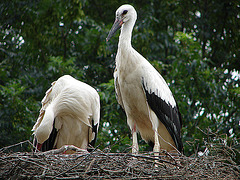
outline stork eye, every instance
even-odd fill
[[[123,15],[127,14],[128,10],[124,10],[122,14]]]

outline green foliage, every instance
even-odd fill
[[[126,118],[124,113],[120,106],[117,102],[115,95],[114,83],[113,79],[108,82],[109,83],[104,83],[100,84],[99,88],[100,88],[99,94],[101,99],[101,115],[102,113],[98,142],[102,143],[101,144],[100,148],[104,149],[106,147],[110,145],[112,151],[117,152],[122,152],[126,150],[130,146],[130,142],[129,138],[131,134],[128,127],[126,123]]]
[[[1,111],[0,115],[1,119],[0,124],[1,133],[0,142],[0,146],[3,147],[6,145],[14,143],[17,141],[22,141],[26,139],[31,133],[31,126],[33,122],[32,117],[36,115],[35,113],[37,106],[37,102],[32,97],[28,97],[24,92],[27,87],[23,86],[21,80],[14,80],[9,82],[4,86],[0,85],[0,94],[1,100],[0,107]]]
[[[40,102],[51,83],[63,75],[68,74],[95,87],[99,92],[101,99],[101,123],[97,142],[102,150],[110,144],[111,152],[118,152],[130,151],[131,143],[131,133],[126,122],[126,116],[116,101],[113,80],[114,61],[117,49],[118,35],[106,43],[105,39],[114,21],[115,10],[125,1],[109,1],[103,0],[99,1],[77,0],[61,1],[57,0],[27,1],[15,0],[11,1],[3,0],[0,4],[0,100],[0,148],[27,139],[31,139],[31,128],[37,117],[41,106]],[[157,68],[168,83],[179,105],[183,120],[183,127],[182,131],[185,153],[189,155],[194,154],[198,151],[204,151],[207,142],[216,142],[221,139],[222,135],[227,135],[227,143],[239,148],[240,95],[239,58],[239,29],[240,25],[239,16],[239,3],[235,1],[206,1],[150,0],[145,3],[134,1],[129,1],[136,9],[138,13],[138,19],[133,32],[132,45]],[[140,147],[142,151],[149,150],[146,144],[140,139]]]
[[[201,48],[200,44],[196,41],[192,35],[180,32],[176,32],[174,39],[178,46],[178,53],[174,56],[170,56],[168,57],[173,63],[170,68],[170,79],[174,79],[171,84],[171,87],[179,104],[183,119],[183,136],[185,148],[185,152],[188,154],[192,154],[197,149],[191,148],[192,144],[188,144],[191,140],[197,141],[200,151],[204,147],[203,145],[206,139],[202,137],[202,135],[198,130],[208,130],[213,134],[207,138],[215,138],[214,133],[221,134],[226,134],[232,137],[234,136],[233,141],[237,142],[239,138],[239,129],[238,125],[239,117],[239,112],[237,112],[239,102],[238,98],[239,94],[234,92],[239,89],[239,79],[237,78],[233,79],[231,74],[226,73],[226,70],[219,68],[212,68],[207,64],[211,61],[202,57]]]

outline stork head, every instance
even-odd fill
[[[133,6],[126,4],[121,6],[116,10],[116,16],[115,21],[110,31],[106,40],[108,41],[114,34],[117,30],[125,24],[130,24],[131,21],[132,28],[131,26],[132,29],[137,18],[137,13]]]
[[[52,126],[48,126],[48,125],[43,124],[39,126],[34,133],[37,139],[37,142],[41,144],[46,141],[49,137],[51,133],[52,129]]]

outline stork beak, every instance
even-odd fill
[[[37,143],[37,148],[40,152],[43,144]]]
[[[114,34],[122,25],[123,23],[123,19],[119,19],[117,17],[108,35],[106,39],[106,41],[110,41],[109,40]]]

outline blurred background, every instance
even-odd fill
[[[98,148],[114,152],[131,152],[131,133],[127,124],[125,114],[116,101],[114,87],[113,78],[119,31],[109,42],[105,42],[107,35],[114,21],[116,9],[121,5],[127,3],[134,6],[138,14],[138,18],[133,31],[132,46],[147,59],[164,77],[173,93],[179,106],[183,121],[182,136],[184,147],[184,151],[187,156],[195,155],[199,152],[207,152],[215,144],[231,147],[232,153],[235,159],[239,158],[240,118],[240,25],[240,1],[229,0],[200,1],[192,0],[148,0],[144,1],[102,0],[68,0],[64,1],[58,0],[1,0],[0,5],[0,148],[26,140],[32,141],[32,134],[31,129],[37,118],[41,107],[41,101],[52,82],[56,80],[63,75],[68,74],[79,80],[87,83],[97,89],[101,98],[101,122],[97,142]],[[141,152],[150,150],[143,140],[139,139]]]

